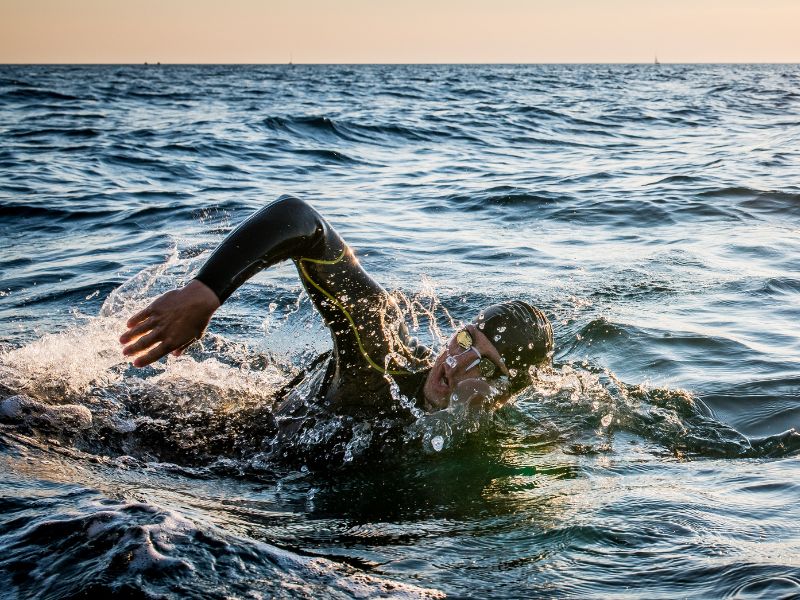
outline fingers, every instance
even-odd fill
[[[123,349],[123,354],[127,356],[138,354],[146,350],[158,342],[163,342],[164,340],[160,339],[161,332],[158,330],[154,330],[138,339],[135,343],[130,344]]]
[[[180,351],[188,345],[176,349],[176,345],[172,341],[161,338],[162,333],[159,331],[154,331],[142,337],[134,343],[124,348],[123,353],[126,355],[132,355],[139,354],[132,363],[136,367],[143,367],[157,361],[171,352]]]
[[[176,357],[181,355],[197,339],[193,339],[179,347],[175,347],[175,344],[168,340],[160,339],[161,331],[153,331],[137,340],[135,343],[128,346],[123,349],[123,354],[127,356],[139,354],[146,351],[146,353],[136,357],[132,364],[136,367],[143,367],[157,361],[171,352]]]
[[[142,335],[153,329],[155,325],[154,320],[148,316],[145,320],[139,322],[139,324],[131,328],[129,324],[129,330],[122,334],[119,339],[120,343],[125,344],[134,341]]]
[[[130,328],[133,327],[140,322],[146,319],[152,315],[152,304],[135,314],[126,322],[126,326]]]
[[[147,331],[150,326],[143,326],[133,329],[124,335],[137,340],[123,348],[123,355],[128,356],[140,354],[133,362],[134,367],[140,367],[148,365],[171,353],[176,357],[181,355],[198,338],[194,337],[180,345],[174,341],[162,327],[158,327],[142,336],[142,331]],[[138,328],[142,330],[134,334]]]
[[[161,343],[143,355],[139,356],[134,360],[133,365],[138,368],[146,366],[156,361],[165,356],[170,352],[170,348],[165,343]]]

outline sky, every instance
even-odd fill
[[[660,62],[800,62],[800,0],[135,0],[0,0],[0,63],[288,63],[466,63],[557,63],[652,62],[657,54]]]

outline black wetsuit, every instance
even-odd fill
[[[306,291],[328,326],[333,340],[332,358],[312,375],[319,380],[310,388],[316,398],[305,398],[304,414],[311,401],[330,413],[363,419],[407,416],[409,410],[400,406],[389,387],[396,383],[401,394],[419,406],[423,405],[422,387],[429,368],[430,351],[410,338],[400,309],[391,296],[364,271],[350,249],[329,223],[306,202],[292,197],[282,197],[254,214],[233,231],[215,251],[195,278],[213,290],[222,303],[243,283],[257,272],[286,259],[294,262]],[[277,412],[287,414],[296,411],[298,407],[284,406]]]

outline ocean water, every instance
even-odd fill
[[[504,598],[800,598],[800,255],[800,65],[366,66],[0,66],[0,549],[0,589],[4,598],[75,598],[102,594],[133,598],[405,597]],[[447,411],[419,420],[400,443],[373,453],[370,423],[354,433],[345,460],[317,470],[271,461],[266,424],[275,392],[331,345],[290,264],[260,274],[236,293],[217,314],[205,339],[184,356],[138,371],[122,359],[117,339],[128,316],[161,292],[187,281],[213,247],[248,214],[286,192],[307,199],[335,225],[376,279],[405,299],[417,336],[439,347],[455,322],[470,321],[485,304],[521,297],[541,307],[554,323],[554,361],[513,404],[477,420]],[[325,430],[299,444],[324,443]]]

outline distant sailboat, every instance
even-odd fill
[[[654,65],[656,65],[657,66],[661,64],[658,59],[656,54],[654,61]]]

